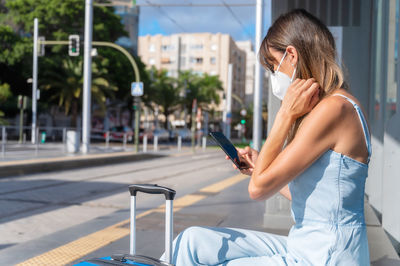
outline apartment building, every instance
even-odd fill
[[[239,49],[243,50],[246,54],[246,65],[245,98],[245,104],[248,105],[253,103],[254,90],[255,86],[255,64],[257,59],[258,61],[257,55],[258,51],[255,51],[252,42],[249,40],[245,41],[237,41],[236,44]],[[262,99],[265,104],[267,104],[269,95],[268,91],[270,87],[269,75],[269,71],[263,71],[263,97]]]
[[[245,98],[246,64],[246,53],[239,48],[229,34],[193,33],[183,33],[166,36],[160,35],[149,36],[151,35],[139,37],[139,41],[138,54],[144,63],[149,67],[154,66],[158,69],[166,69],[170,76],[178,77],[178,70],[191,70],[196,73],[201,74],[206,73],[210,75],[218,75],[226,92],[228,85],[228,64],[233,63],[232,91],[234,95],[232,103],[232,111],[240,110],[243,106],[244,102],[238,101]],[[225,102],[223,99],[216,110],[223,111],[225,107]],[[221,100],[224,96],[221,92]]]

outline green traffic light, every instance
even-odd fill
[[[246,123],[245,119],[242,119],[241,122],[241,124],[245,124]]]

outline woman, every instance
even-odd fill
[[[238,151],[251,167],[243,172],[252,176],[248,188],[251,199],[263,200],[279,192],[292,201],[292,212],[295,223],[287,237],[247,230],[223,228],[189,228],[179,235],[175,241],[174,258],[175,265],[357,265],[369,265],[368,245],[364,217],[364,186],[367,175],[370,155],[370,139],[367,122],[357,100],[349,93],[340,68],[337,64],[334,40],[328,29],[319,20],[303,10],[295,10],[278,18],[269,30],[261,45],[259,54],[263,66],[271,71],[272,87],[273,93],[283,101],[268,137],[259,154],[254,150],[248,148]]]

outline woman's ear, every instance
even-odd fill
[[[296,66],[297,64],[298,59],[298,55],[297,51],[295,47],[291,45],[288,45],[286,49],[287,55],[289,62],[292,66]]]

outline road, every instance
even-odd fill
[[[239,227],[253,229],[261,229],[264,203],[251,201],[247,194],[248,178],[238,174],[224,158],[223,152],[218,149],[210,149],[206,152],[172,154],[172,156],[144,161],[24,176],[24,177],[0,179],[0,265],[8,265],[26,262],[22,265],[52,265],[71,264],[85,258],[109,255],[115,253],[127,253],[129,249],[128,233],[129,201],[128,185],[134,183],[154,183],[176,189],[174,235],[191,225]],[[162,254],[164,247],[164,217],[158,207],[165,202],[162,197],[139,194],[137,203],[139,214],[144,216],[138,220],[138,253],[157,257]]]

